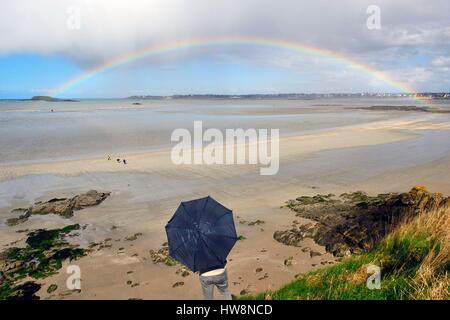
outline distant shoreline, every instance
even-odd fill
[[[35,96],[31,98],[0,98],[0,101],[36,101],[59,102],[76,102],[80,100],[156,100],[184,100],[188,99],[199,100],[311,100],[325,98],[378,98],[382,99],[391,98],[426,98],[434,100],[450,100],[450,92],[423,92],[419,93],[289,93],[267,94],[199,94],[153,95],[136,95],[125,97],[96,98],[94,97],[78,99],[79,98],[57,98],[49,96]]]
[[[221,94],[198,94],[176,95],[163,96],[159,95],[137,95],[128,97],[125,99],[159,100],[184,99],[242,99],[290,99],[294,100],[299,99],[303,100],[306,99],[329,98],[361,98],[365,97],[370,98],[425,98],[444,100],[450,99],[450,93],[431,93],[425,92],[423,93],[328,93],[324,94],[316,93],[292,93],[270,94],[239,94],[235,95]]]

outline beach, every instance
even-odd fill
[[[66,261],[58,274],[41,280],[42,288],[38,294],[42,299],[200,299],[202,295],[197,275],[182,276],[178,271],[181,266],[169,266],[152,262],[149,250],[159,250],[166,239],[164,227],[181,202],[209,195],[232,210],[238,234],[244,236],[236,244],[229,257],[227,266],[232,294],[254,293],[277,288],[295,279],[296,275],[337,263],[338,259],[310,239],[304,239],[301,248],[282,244],[273,239],[274,231],[288,229],[296,219],[301,224],[309,221],[296,217],[288,208],[281,208],[287,200],[306,195],[350,192],[362,190],[370,194],[408,191],[413,185],[426,185],[430,191],[450,194],[450,115],[413,112],[356,110],[351,108],[381,104],[403,105],[413,103],[388,99],[336,99],[299,101],[144,101],[139,107],[127,100],[62,103],[52,104],[56,112],[48,113],[49,105],[41,102],[0,106],[2,158],[0,164],[0,243],[3,247],[23,245],[27,229],[56,228],[76,223],[86,227],[69,241],[87,248],[92,242],[108,244],[73,262]],[[171,149],[170,133],[176,128],[192,129],[194,120],[201,120],[208,128],[280,128],[280,169],[275,176],[261,176],[258,165],[175,165],[170,159]],[[17,216],[11,209],[30,206],[36,201],[73,196],[93,189],[112,193],[99,205],[78,211],[68,218],[52,215],[33,215],[27,221],[15,226],[7,226],[7,219]],[[82,272],[81,291],[64,290],[67,277],[65,266],[77,264]],[[50,294],[46,290],[50,284],[58,284],[58,289]],[[126,159],[127,164],[119,163],[115,159]]]

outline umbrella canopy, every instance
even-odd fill
[[[226,263],[226,258],[237,240],[237,236],[231,210],[225,207],[209,196],[207,197],[186,202],[182,202],[171,219],[166,226],[166,230],[169,246],[169,254],[194,272],[198,271],[201,273],[224,267]]]

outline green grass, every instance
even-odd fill
[[[311,272],[284,286],[276,291],[270,291],[251,296],[244,296],[240,299],[281,299],[285,300],[300,299],[359,300],[440,299],[450,299],[450,283],[448,275],[450,270],[449,257],[450,209],[444,209],[422,216],[412,222],[402,226],[380,242],[371,252],[357,256],[350,257],[343,260],[340,264]],[[368,275],[367,268],[370,264],[381,267],[381,288],[370,290],[366,284]]]

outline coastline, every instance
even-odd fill
[[[390,143],[412,138],[416,135],[411,132],[406,132],[393,131],[399,129],[416,130],[437,129],[437,130],[450,128],[450,124],[443,125],[422,123],[421,121],[381,121],[368,124],[356,125],[327,130],[323,132],[285,137],[280,137],[280,157],[288,157],[297,156],[334,149]],[[112,160],[108,162],[105,157],[99,158],[90,158],[75,160],[44,161],[33,164],[0,164],[0,181],[33,174],[75,175],[90,172],[137,171],[151,172],[153,168],[177,168],[170,162],[170,150],[160,151],[123,154],[117,155],[117,157],[126,157],[129,163],[126,167],[117,165],[114,161],[116,156],[112,154]]]
[[[2,217],[13,217],[10,209],[40,200],[47,200],[53,197],[72,196],[78,192],[93,188],[113,193],[100,206],[84,209],[68,219],[55,216],[33,216],[25,223],[12,227],[0,226],[0,244],[18,241],[14,246],[23,243],[25,235],[16,231],[41,228],[57,228],[74,223],[87,226],[80,238],[74,239],[84,246],[110,238],[112,244],[76,261],[83,273],[82,291],[69,294],[61,289],[49,295],[46,290],[50,284],[57,284],[59,288],[64,288],[67,275],[63,271],[42,281],[44,284],[38,294],[42,299],[201,299],[201,291],[196,274],[183,277],[176,273],[179,268],[152,263],[148,250],[158,250],[165,241],[164,226],[180,201],[209,194],[233,210],[239,235],[246,237],[237,243],[229,258],[230,290],[236,295],[277,289],[300,274],[336,263],[336,258],[308,238],[301,245],[321,254],[311,258],[310,252],[276,242],[273,238],[274,231],[289,228],[294,218],[288,209],[280,208],[285,202],[298,196],[364,190],[370,193],[409,190],[412,180],[416,185],[424,179],[430,190],[450,193],[450,187],[444,183],[448,181],[450,158],[444,158],[399,169],[384,168],[384,173],[365,176],[367,169],[355,167],[355,172],[349,173],[345,171],[310,170],[308,166],[332,166],[331,159],[339,160],[339,152],[358,151],[365,153],[366,148],[380,148],[419,139],[421,131],[446,131],[445,126],[417,121],[380,121],[369,124],[348,126],[309,135],[280,138],[280,150],[282,170],[279,175],[267,178],[259,175],[259,166],[176,166],[170,163],[170,151],[126,155],[127,165],[118,164],[105,158],[65,161],[29,165],[1,166],[0,182],[21,181],[16,187],[23,187],[25,183],[32,186],[50,176],[61,177],[54,184],[38,190],[37,196],[29,195],[1,209]],[[247,225],[257,219],[265,222],[259,225]],[[139,233],[143,233],[134,240],[125,240]],[[284,262],[291,257],[293,264],[288,266]],[[298,165],[307,165],[303,171],[298,169]],[[300,223],[308,223],[307,219],[298,219]],[[62,271],[70,263],[64,262]],[[74,183],[65,183],[73,179]]]

